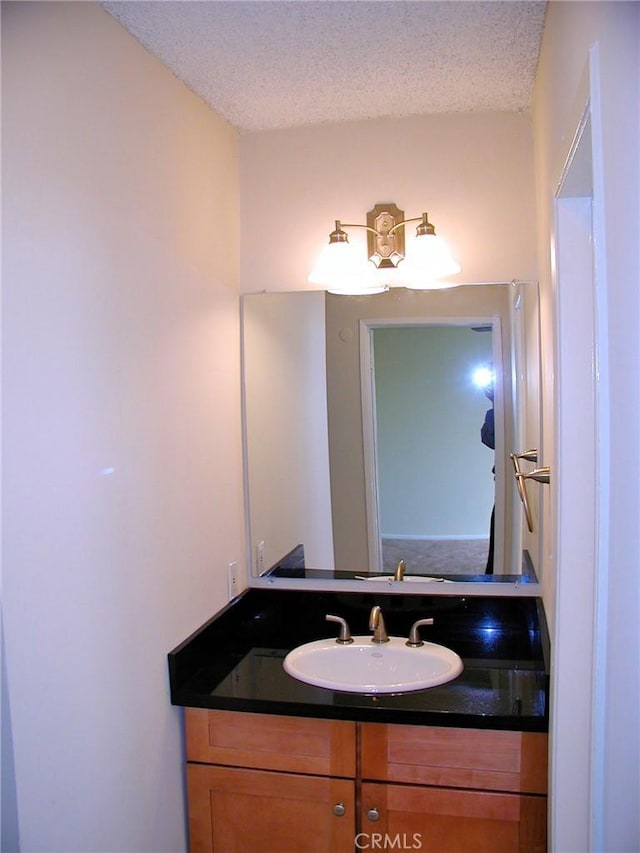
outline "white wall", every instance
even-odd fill
[[[250,294],[244,299],[243,313],[245,411],[252,554],[252,567],[262,573],[300,544],[304,545],[305,563],[309,567],[331,569],[334,565],[329,478],[325,330],[325,293]],[[264,543],[264,567],[257,567],[257,542]]]
[[[639,269],[639,86],[640,4],[621,2],[552,2],[549,6],[537,78],[534,116],[538,202],[538,225],[546,364],[543,379],[546,399],[551,402],[556,381],[560,388],[560,406],[570,399],[570,389],[563,387],[562,363],[554,365],[552,345],[558,297],[549,249],[555,244],[553,199],[583,101],[591,51],[596,58],[589,77],[596,96],[591,105],[599,114],[594,119],[596,243],[600,345],[586,357],[596,359],[599,459],[606,462],[600,471],[596,500],[603,512],[597,545],[600,551],[591,634],[584,637],[583,653],[587,656],[593,638],[598,659],[588,685],[597,701],[592,718],[566,741],[556,726],[562,716],[578,725],[573,710],[592,700],[589,690],[583,692],[576,677],[583,667],[573,665],[554,672],[557,685],[552,716],[553,762],[565,768],[563,790],[553,790],[552,842],[560,852],[584,851],[585,837],[593,850],[634,851],[640,847],[639,810],[640,669],[638,631],[640,622],[639,523],[640,434]],[[555,554],[547,552],[543,576],[545,604],[558,654],[558,637],[570,635],[584,594],[579,582],[562,597],[557,595],[564,572],[575,571],[573,566],[555,565]],[[554,456],[553,428],[556,414],[546,407],[544,454],[547,459]],[[586,751],[590,791],[570,811],[562,808],[562,800],[575,803],[577,792],[585,790],[581,775]],[[571,322],[563,324],[565,352],[581,340],[571,340]],[[557,541],[556,532],[550,529],[547,542]],[[569,477],[575,472],[559,470],[558,475]]]
[[[3,609],[19,822],[22,850],[176,850],[184,846],[178,712],[168,705],[165,653],[225,600],[225,563],[241,557],[240,471],[236,281],[237,166],[234,134],[97,7],[86,3],[3,3],[4,552]],[[336,217],[357,222],[375,201],[395,201],[411,216],[426,208],[463,263],[462,279],[536,278],[530,127],[526,115],[425,117],[263,133],[242,138],[243,290],[304,288],[310,262]],[[600,46],[602,96],[611,430],[611,505],[607,595],[606,797],[600,803],[607,851],[637,849],[638,833],[638,570],[639,385],[638,320],[638,3],[550,3],[536,94],[539,255],[545,295],[546,399],[555,375],[550,343],[554,319],[549,252],[552,179],[591,43]],[[555,584],[545,572],[547,611],[555,612]],[[211,226],[225,220],[225,250]],[[548,450],[554,411],[546,412]]]
[[[427,211],[439,234],[448,241],[464,269],[450,281],[487,281],[537,278],[535,247],[535,204],[531,123],[527,114],[493,113],[425,116],[402,119],[386,119],[261,132],[240,137],[242,234],[241,287],[244,293],[265,289],[296,290],[308,288],[307,276],[336,219],[353,223],[366,223],[366,212],[377,202],[394,202],[411,218]],[[354,229],[350,234],[351,243],[366,243],[366,231]]]
[[[238,229],[238,166],[235,134],[94,3],[14,3],[2,5],[4,440],[3,454],[4,526],[3,607],[10,720],[3,714],[4,736],[12,726],[20,845],[23,851],[177,851],[185,848],[180,711],[169,704],[166,653],[225,603],[227,562],[242,559],[241,451],[237,279]]]

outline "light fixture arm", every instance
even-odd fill
[[[338,220],[335,220],[335,230],[330,233],[329,238],[329,242],[348,242],[348,236],[342,228],[362,228],[373,233],[378,236],[382,236],[381,232],[367,225],[354,223],[342,223]]]
[[[425,211],[420,217],[409,218],[397,223],[389,230],[389,234],[393,234],[397,229],[409,223],[416,222],[422,223],[416,228],[416,236],[435,235],[435,229],[428,219],[428,215]]]
[[[425,212],[419,217],[408,218],[396,223],[386,232],[380,231],[368,225],[357,223],[343,223],[335,219],[335,230],[330,233],[330,238],[329,242],[344,242],[348,240],[348,236],[343,228],[362,228],[380,237],[393,234],[400,228],[407,224],[414,222],[419,222],[421,223],[416,230],[417,232],[416,236],[422,236],[426,234],[435,234],[435,228],[428,220],[428,214]]]
[[[309,283],[325,286],[331,293],[354,294],[380,292],[391,286],[403,286],[416,289],[437,289],[452,285],[439,283],[442,278],[460,272],[460,268],[442,239],[436,236],[435,229],[425,212],[420,217],[404,218],[404,212],[391,202],[378,203],[367,215],[367,223],[343,223],[338,219],[309,277]],[[355,247],[351,247],[346,229],[359,228],[367,231],[367,256],[371,264],[360,262]],[[410,223],[417,223],[415,239],[411,243],[409,258],[405,261],[405,237],[404,226]],[[394,272],[402,262],[402,269],[398,273]]]

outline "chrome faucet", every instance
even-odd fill
[[[403,581],[406,567],[403,559],[399,559],[394,576],[394,581]]]
[[[370,613],[369,624],[369,629],[374,631],[372,642],[379,644],[389,642],[389,637],[388,637],[381,609],[377,604],[372,609]]]

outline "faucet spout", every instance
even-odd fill
[[[406,567],[405,568],[405,563],[403,559],[399,559],[394,576],[394,581],[403,581]]]
[[[370,630],[374,631],[372,642],[379,644],[389,642],[389,638],[387,632],[381,609],[378,605],[375,605],[370,612],[369,625]]]

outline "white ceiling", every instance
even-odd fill
[[[460,0],[241,0],[125,0],[101,5],[182,81],[241,132],[359,119],[446,112],[529,110],[547,2]]]

